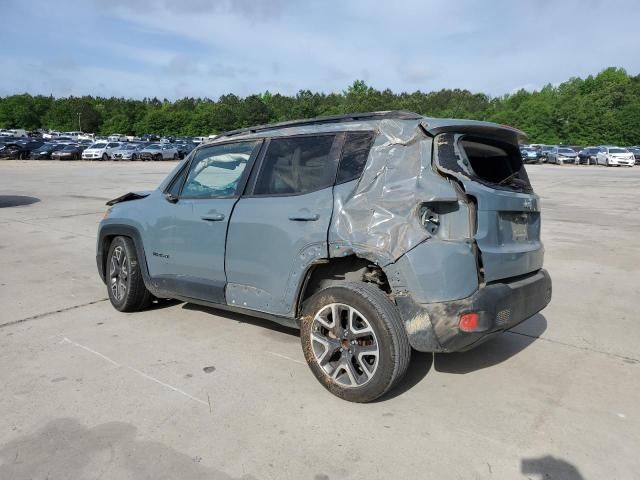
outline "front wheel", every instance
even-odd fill
[[[140,265],[138,261],[133,241],[127,237],[118,236],[112,242],[109,249],[106,267],[108,293],[111,304],[118,310],[124,312],[131,312],[141,310],[149,305],[153,297],[144,284]]]
[[[107,161],[108,159],[108,157],[106,153],[103,153],[102,157],[102,161]]]
[[[396,307],[386,294],[374,285],[365,283],[345,283],[321,290],[304,302],[301,326],[301,339],[304,356],[313,374],[328,391],[341,398],[353,402],[370,402],[383,395],[403,377],[409,364],[411,350],[406,332]]]

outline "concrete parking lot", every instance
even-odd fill
[[[554,297],[550,306],[512,331],[467,353],[443,355],[414,354],[408,376],[400,387],[376,403],[364,405],[346,403],[327,393],[306,368],[296,332],[258,320],[181,303],[166,303],[144,313],[122,314],[112,309],[95,268],[95,232],[107,200],[128,191],[154,188],[175,163],[110,163],[1,161],[0,167],[0,412],[0,479],[313,479],[616,479],[640,479],[640,366],[638,309],[640,305],[640,169],[608,169],[604,167],[535,165],[528,167],[531,180],[542,199],[546,265],[554,280]]]

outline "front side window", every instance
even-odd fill
[[[246,168],[252,155],[261,142],[242,142],[232,144],[216,145],[199,150],[194,158],[182,192],[182,197],[197,198],[226,198],[241,194],[238,190]]]
[[[331,151],[335,137],[334,133],[327,135],[319,135],[283,138],[275,138],[271,140],[267,151],[262,162],[262,166],[254,190],[254,195],[296,195],[312,192],[332,185],[335,179],[336,171],[336,164],[331,155]]]

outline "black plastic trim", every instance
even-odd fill
[[[403,308],[400,297],[396,299],[413,348],[420,351],[442,351],[447,352],[464,351],[474,347],[488,339],[495,334],[510,329],[539,312],[549,304],[552,294],[552,282],[547,270],[542,269],[537,272],[515,280],[498,282],[481,287],[471,296],[460,300],[427,304],[414,304]],[[473,311],[479,314],[479,329],[474,332],[463,332],[458,328],[459,315]],[[431,333],[435,333],[435,337],[440,346],[440,350],[434,350]],[[500,320],[500,314],[505,316]]]

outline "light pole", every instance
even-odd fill
[[[78,128],[80,132],[82,132],[81,123],[81,119],[80,121],[81,115],[81,113],[79,112],[77,113],[78,117]]]

